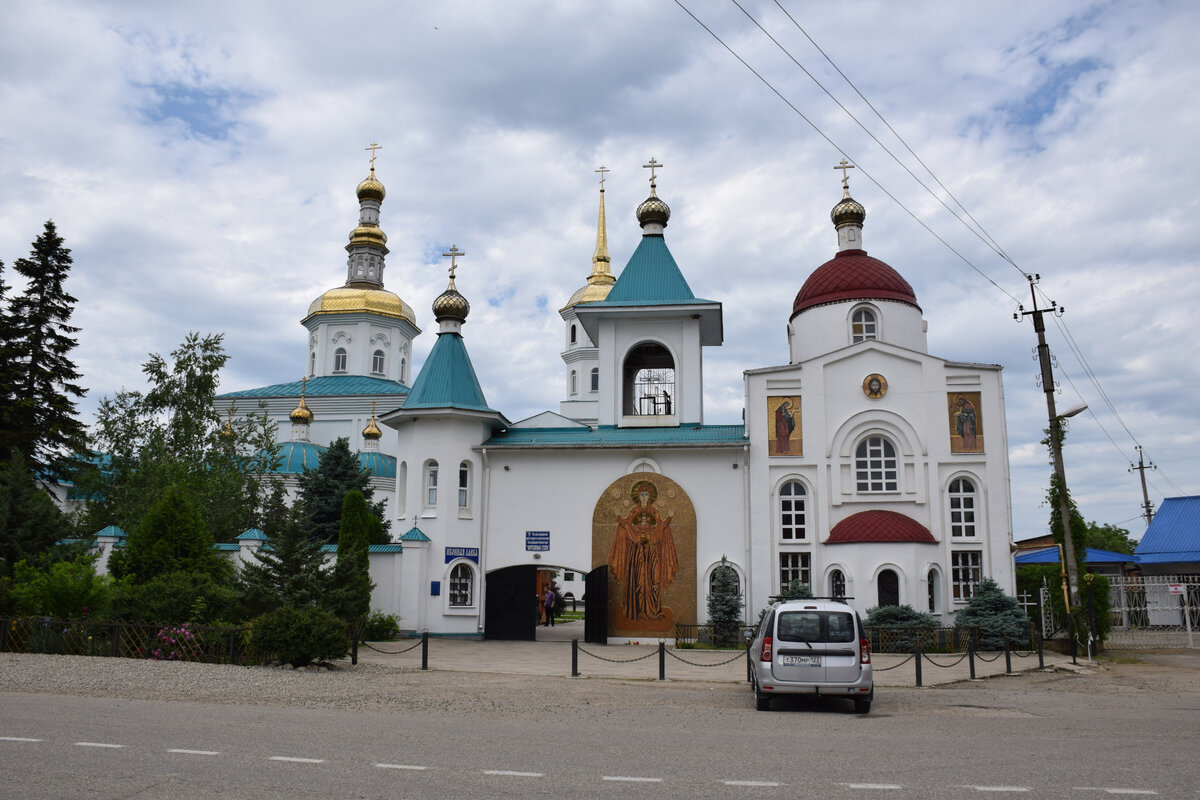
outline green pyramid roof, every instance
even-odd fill
[[[438,337],[413,386],[402,406],[404,410],[418,409],[449,408],[497,413],[488,406],[461,335],[454,332],[441,332]]]
[[[645,235],[624,268],[605,300],[587,304],[593,307],[606,307],[636,305],[664,305],[709,304],[714,301],[696,298],[666,245],[664,237],[656,235]]]

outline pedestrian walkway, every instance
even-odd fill
[[[571,640],[579,639],[578,666],[580,677],[653,680],[659,677],[658,641],[626,645],[604,645],[583,643],[584,626],[582,620],[537,628],[537,641],[486,641],[441,637],[430,638],[428,657],[430,670],[570,677],[572,667]],[[663,660],[666,679],[684,681],[746,682],[747,676],[746,652],[683,649],[667,646]],[[359,648],[359,662],[408,670],[421,668],[421,648],[412,646],[420,641],[408,639]],[[951,683],[970,679],[970,665],[964,654],[922,656],[922,686]],[[872,655],[877,686],[916,686],[916,667],[912,655],[876,654]],[[1004,653],[976,654],[975,675],[979,679],[1007,674]],[[1039,669],[1037,653],[1010,654],[1012,673]],[[1045,668],[1073,668],[1070,657],[1048,651],[1044,652]]]

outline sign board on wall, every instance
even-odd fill
[[[475,547],[445,547],[445,563],[449,563],[455,559],[464,558],[472,561],[477,564],[479,563],[479,548]]]
[[[526,551],[533,552],[548,552],[550,549],[550,531],[526,531]]]

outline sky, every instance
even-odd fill
[[[353,4],[8,1],[0,31],[0,259],[11,266],[52,218],[75,260],[66,288],[76,299],[77,363],[89,393],[79,406],[88,423],[101,397],[146,387],[140,367],[151,353],[169,354],[191,331],[221,333],[229,355],[222,392],[299,379],[305,364],[303,317],[312,299],[345,281],[345,242],[357,219],[356,185],[369,171],[367,145],[378,141],[377,176],[388,188],[380,219],[390,247],[385,284],[417,310],[417,367],[436,338],[430,305],[447,284],[445,249],[461,248],[457,286],[473,306],[463,334],[489,403],[514,421],[557,406],[565,392],[560,307],[586,279],[595,242],[599,166],[605,165],[608,236],[614,271],[623,267],[641,237],[633,211],[648,193],[648,159],[659,160],[658,193],[673,209],[666,241],[696,295],[724,304],[724,345],[704,351],[706,423],[741,422],[744,370],[788,362],[786,326],[796,291],[837,249],[828,210],[841,198],[839,160],[849,159],[852,196],[868,209],[863,244],[910,281],[929,324],[929,351],[945,359],[1003,365],[1015,539],[1042,535],[1047,527],[1046,403],[1037,379],[1033,325],[1012,318],[1031,298],[1026,272],[1065,313],[1047,324],[1062,410],[1082,402],[1090,408],[1071,420],[1064,453],[1067,480],[1084,518],[1144,532],[1135,444],[1158,469],[1146,472],[1151,502],[1200,491],[1197,345],[1190,320],[1200,304],[1198,204],[1200,109],[1193,101],[1200,79],[1200,5],[1180,2],[802,3],[795,0],[615,0],[611,2],[362,2]]]

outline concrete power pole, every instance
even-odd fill
[[[1053,461],[1053,466],[1058,485],[1058,509],[1063,531],[1063,559],[1065,563],[1069,587],[1070,604],[1074,607],[1079,607],[1079,584],[1078,569],[1070,522],[1070,512],[1062,453],[1062,420],[1085,409],[1086,405],[1073,408],[1061,415],[1057,412],[1054,398],[1056,387],[1053,376],[1050,352],[1045,336],[1045,328],[1043,316],[1047,311],[1061,316],[1065,309],[1052,301],[1049,309],[1039,309],[1035,287],[1041,275],[1026,275],[1030,283],[1033,311],[1026,311],[1022,305],[1013,318],[1018,321],[1024,316],[1032,316],[1038,340],[1037,352],[1041,370],[1041,382],[1046,400],[1049,424],[1049,438]]]
[[[1143,514],[1146,520],[1147,527],[1152,521],[1154,512],[1153,505],[1149,499],[1148,494],[1145,472],[1148,469],[1154,470],[1156,467],[1152,462],[1148,465],[1144,463],[1143,458],[1142,447],[1140,444],[1135,446],[1139,457],[1138,466],[1131,465],[1128,471],[1132,473],[1135,470],[1139,472],[1143,497]]]

